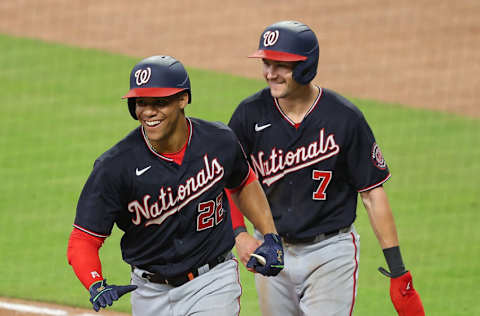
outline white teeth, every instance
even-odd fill
[[[160,124],[161,121],[157,120],[158,121],[146,121],[146,124],[149,126],[153,126],[159,124]]]

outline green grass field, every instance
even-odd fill
[[[0,79],[2,92],[1,105],[0,172],[2,179],[0,186],[0,296],[39,300],[89,308],[88,294],[76,278],[66,259],[67,240],[72,227],[77,199],[95,158],[126,135],[138,123],[130,118],[125,101],[120,99],[128,90],[129,73],[134,64],[142,59],[0,35]],[[480,233],[477,225],[480,220],[480,187],[477,182],[480,175],[480,121],[467,118],[372,101],[351,98],[364,113],[373,129],[393,175],[386,187],[396,218],[403,256],[407,266],[412,271],[415,286],[420,293],[428,315],[480,315],[480,307],[476,302],[480,277],[478,273],[480,258]],[[193,102],[186,108],[187,115],[218,121],[227,122],[234,108],[241,99],[264,86],[264,82],[188,68],[192,84]],[[385,263],[381,251],[370,227],[364,209],[360,205],[356,225],[361,237],[360,275],[355,315],[396,315],[388,295],[389,281],[375,270]],[[117,228],[101,250],[104,274],[112,283],[121,284],[129,282],[129,267],[122,261],[119,246],[120,232]],[[242,268],[241,276],[243,283],[242,316],[259,315],[252,275]],[[123,298],[112,309],[129,312],[129,298]]]

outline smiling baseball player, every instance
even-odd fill
[[[249,57],[263,59],[263,75],[268,87],[243,100],[234,112],[229,124],[238,137],[266,193],[278,233],[284,241],[285,267],[274,279],[256,275],[256,283],[260,306],[264,316],[277,316],[319,315],[326,316],[352,315],[357,289],[360,241],[353,224],[356,218],[357,197],[359,193],[367,211],[372,227],[383,250],[390,272],[381,270],[391,278],[391,299],[400,316],[415,316],[424,315],[420,299],[413,287],[411,274],[405,269],[400,252],[396,229],[386,194],[382,186],[390,177],[389,170],[367,121],[357,107],[334,91],[316,86],[311,82],[317,73],[319,46],[315,34],[307,25],[294,21],[283,21],[271,25],[265,29],[260,37],[258,50]],[[263,238],[258,234],[254,238],[246,232],[242,215],[233,210],[232,217],[236,235],[236,247],[240,258],[247,267],[255,269],[262,264],[257,256],[250,256]]]
[[[134,316],[181,315],[209,316],[238,315],[241,290],[238,273],[238,265],[231,252],[234,242],[229,210],[223,193],[228,189],[242,212],[262,232],[265,241],[255,252],[266,260],[259,272],[267,276],[277,275],[283,267],[283,254],[282,243],[275,229],[266,197],[248,162],[234,133],[224,124],[210,122],[185,116],[184,109],[191,100],[190,80],[182,64],[170,56],[151,56],[135,65],[130,75],[130,90],[127,94],[129,113],[141,124],[122,140],[98,158],[79,198],[75,220],[68,247],[68,259],[80,281],[90,291],[90,300],[95,311],[110,305],[124,294],[132,291],[132,311]],[[121,243],[122,257],[132,268],[131,285],[121,286],[107,284],[103,276],[98,251],[115,223],[123,233]]]

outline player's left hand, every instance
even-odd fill
[[[255,250],[254,254],[263,257],[265,260],[265,264],[262,264],[258,258],[253,255],[250,259],[247,264],[247,268],[252,268],[257,272],[265,276],[276,276],[283,269],[284,265],[284,254],[282,242],[280,236],[275,234],[270,233],[264,235],[264,241],[262,245]]]
[[[107,305],[110,306],[123,295],[136,289],[138,287],[135,285],[128,285],[124,286],[108,285],[107,286],[106,279],[96,282],[90,286],[89,290],[90,294],[90,301],[93,305],[93,309],[98,312],[102,306],[104,309]]]
[[[414,289],[413,284],[411,273],[408,271],[401,275],[396,277],[391,276],[389,272],[382,268],[379,268],[379,271],[383,274],[391,278],[390,287],[390,296],[393,304],[399,316],[425,316],[424,309],[418,292]]]

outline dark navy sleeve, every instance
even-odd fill
[[[369,190],[384,183],[391,176],[387,165],[378,145],[375,140],[373,133],[371,129],[363,116],[357,118],[356,122],[352,124],[351,136],[351,140],[346,151],[347,167],[351,182],[355,189],[360,192]]]
[[[120,172],[114,172],[106,166],[108,162],[96,160],[93,170],[83,188],[78,202],[74,226],[79,229],[96,236],[103,237],[109,236],[118,215],[122,209],[122,193],[120,189],[121,185]]]
[[[231,138],[234,146],[232,146],[234,151],[234,156],[233,169],[229,177],[226,181],[226,187],[229,189],[234,189],[241,185],[248,177],[250,168],[247,159],[243,150],[242,146],[232,131],[231,134]]]
[[[228,124],[229,127],[233,130],[244,149],[246,155],[250,154],[252,145],[249,139],[253,139],[251,134],[249,135],[247,130],[244,125],[248,122],[245,113],[245,107],[240,104],[235,111],[232,116]]]

